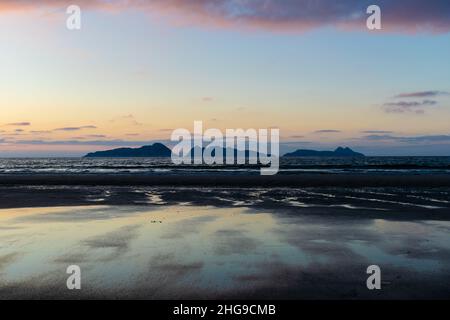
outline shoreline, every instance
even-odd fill
[[[424,187],[429,188],[450,187],[450,175],[438,174],[415,175],[411,174],[389,174],[371,173],[361,174],[355,173],[349,174],[329,173],[303,174],[292,174],[268,176],[252,175],[223,175],[213,174],[167,175],[108,174],[0,174],[0,185],[26,186],[47,185],[114,186],[196,186],[209,187],[224,186],[245,188],[254,187]]]

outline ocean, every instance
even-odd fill
[[[245,165],[208,166],[204,165],[173,165],[170,158],[16,158],[2,158],[0,162],[0,174],[118,174],[163,175],[174,174],[181,175],[214,173],[215,174],[233,175],[240,174],[251,175],[260,173],[259,166]],[[316,173],[370,173],[399,174],[450,174],[450,157],[368,157],[346,158],[328,158],[300,157],[298,158],[281,158],[279,174]]]

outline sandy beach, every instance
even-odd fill
[[[119,185],[101,184],[97,185],[14,185],[0,185],[0,299],[102,299],[348,299],[450,299],[450,286],[447,280],[450,269],[450,200],[450,188],[382,187],[221,187]],[[66,288],[66,268],[70,265],[79,265],[83,273],[82,290],[72,291]],[[382,271],[382,290],[371,291],[366,288],[366,267],[378,264]]]
[[[87,299],[107,298],[118,299],[395,299],[413,299],[450,298],[450,287],[446,279],[450,269],[449,221],[396,221],[380,219],[295,214],[270,210],[254,210],[243,208],[220,208],[208,206],[98,206],[6,209],[0,210],[1,239],[0,254],[0,299]],[[371,291],[366,288],[366,267],[373,264],[380,265],[383,274],[382,290]],[[73,291],[66,289],[67,265],[79,265],[82,271],[82,289]]]
[[[0,299],[308,299],[450,299],[450,283],[446,280],[450,270],[450,174],[399,174],[378,173],[310,173],[263,176],[248,173],[194,174],[6,174],[0,175]],[[371,265],[378,265],[382,271],[382,289],[374,291],[366,289],[367,269]],[[82,271],[82,289],[73,291],[66,288],[68,265],[78,265]]]

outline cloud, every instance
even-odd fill
[[[121,122],[129,124],[136,126],[142,126],[143,124],[137,121],[132,113],[127,115],[123,115],[110,120],[111,123]]]
[[[438,100],[425,99],[428,98],[437,98],[440,96],[450,95],[447,91],[430,90],[428,91],[419,91],[413,92],[401,93],[392,97],[390,102],[384,103],[382,107],[386,113],[407,113],[424,114],[427,107],[434,106],[438,104]],[[396,99],[405,99],[399,101]],[[419,98],[424,98],[420,101]]]
[[[11,137],[22,136],[23,134],[19,132],[20,133],[15,132],[13,133],[2,133],[2,136],[7,137]]]
[[[424,114],[425,110],[422,108],[426,107],[433,106],[437,105],[438,102],[434,100],[423,100],[421,101],[406,101],[392,102],[386,103],[383,105],[384,109],[385,112],[390,113],[409,113]]]
[[[152,143],[152,141],[133,141],[117,139],[113,140],[83,140],[79,139],[65,140],[43,140],[35,139],[33,140],[18,140],[14,141],[15,144],[26,145],[69,145],[100,146],[123,147],[129,146],[131,147],[142,146],[147,145]]]
[[[326,133],[338,133],[342,132],[339,130],[329,129],[326,129],[322,130],[318,130],[313,133],[319,134]]]
[[[373,135],[367,135],[363,137],[363,139],[375,141],[379,141],[394,140],[398,140],[399,138],[400,137],[396,137],[389,135],[379,135],[375,134]]]
[[[377,130],[365,130],[367,131],[362,131],[362,133],[367,134],[389,134],[393,133],[393,131]]]
[[[373,4],[373,0],[352,0],[340,1],[318,0],[266,0],[262,1],[246,0],[152,0],[145,1],[138,0],[77,0],[79,7],[107,11],[118,11],[128,9],[134,9],[147,12],[153,15],[167,17],[176,24],[185,23],[226,28],[246,28],[270,31],[285,32],[303,32],[308,30],[330,26],[339,28],[343,30],[366,30],[367,8]],[[450,31],[450,2],[446,0],[435,0],[431,2],[422,0],[377,0],[376,3],[382,10],[383,31],[411,33],[422,32],[445,33]],[[71,1],[49,0],[38,1],[30,0],[0,0],[0,12],[11,10],[25,10],[48,7],[53,8],[66,8]]]
[[[363,139],[375,141],[395,141],[407,143],[419,143],[440,142],[450,142],[450,135],[435,135],[413,136],[407,137],[402,136],[382,135],[369,135],[364,137],[363,138]]]
[[[393,97],[396,98],[418,98],[435,97],[445,95],[449,95],[449,93],[444,91],[420,91],[418,92],[402,93],[395,96]]]
[[[7,126],[29,126],[32,124],[29,122],[17,122],[15,123],[9,123],[5,125]]]
[[[89,135],[85,135],[84,137],[87,138],[104,138],[108,137],[106,135],[98,134],[93,134]]]
[[[86,125],[88,126],[73,127],[69,127],[57,128],[52,131],[77,131],[85,129],[95,129],[98,127],[91,125]]]
[[[30,131],[30,133],[35,134],[47,134],[52,132],[49,130],[32,130],[34,131]]]
[[[397,102],[385,103],[384,106],[391,107],[395,107],[408,108],[424,106],[432,106],[437,104],[437,101],[433,100],[424,100],[420,102],[416,101],[403,101]]]
[[[107,138],[107,136],[105,135],[97,134],[93,134],[91,135],[87,135],[75,137],[71,138],[77,140],[82,140],[92,138],[96,139],[103,138]]]

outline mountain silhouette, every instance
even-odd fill
[[[86,154],[84,157],[88,158],[99,157],[125,158],[130,157],[171,157],[171,150],[162,143],[154,143],[153,145],[145,146],[138,148],[121,148],[103,151],[99,151]]]
[[[87,158],[101,157],[108,158],[122,158],[145,157],[171,157],[171,150],[162,143],[154,143],[153,145],[140,147],[141,148],[119,148],[110,150],[93,152],[88,154],[83,157]],[[228,151],[234,156],[235,160],[236,159],[238,152],[236,149],[230,149],[222,148],[224,161]],[[258,158],[261,154],[247,150],[246,149],[245,154],[246,161],[250,158],[256,157]],[[196,147],[191,149],[189,154],[192,159],[194,156],[194,149],[198,148],[200,147]],[[201,148],[203,149],[199,150],[202,156],[206,148]],[[211,153],[212,156],[215,156],[215,149]]]
[[[294,151],[295,152],[285,154],[284,157],[364,157],[365,155],[361,153],[356,152],[347,147],[343,148],[344,147],[338,147],[336,150],[332,151],[325,151],[307,150],[301,149]]]
[[[244,152],[244,155],[243,155],[246,159],[251,158],[259,158],[260,156],[265,154],[260,154],[259,152],[246,149]],[[237,158],[238,154],[238,149],[226,148],[219,148],[219,150],[221,149],[222,150],[222,154],[224,158],[227,156],[227,153],[232,154],[235,159]],[[206,148],[201,148],[197,146],[197,147],[192,148],[190,151],[190,156],[194,158],[195,152],[196,149],[198,153],[203,155],[205,151]],[[210,154],[214,157],[216,153],[215,151],[217,150],[213,149]]]
[[[145,157],[171,157],[171,149],[161,143],[154,143],[153,145],[145,146],[138,148],[119,148],[110,150],[93,152],[83,156],[87,158],[103,157],[108,158],[122,158]],[[333,151],[321,151],[300,149],[293,152],[285,154],[284,157],[364,157],[364,154],[356,152],[347,147],[339,147]],[[259,158],[260,154],[256,152],[251,152],[247,149],[245,152],[245,158],[254,157]],[[237,151],[235,148],[234,150],[230,150],[234,156],[236,159]],[[228,149],[222,148],[224,158],[225,157]],[[190,156],[193,157],[194,147],[190,152]],[[199,152],[203,155],[204,148]],[[212,151],[212,156],[214,156],[216,152]]]

